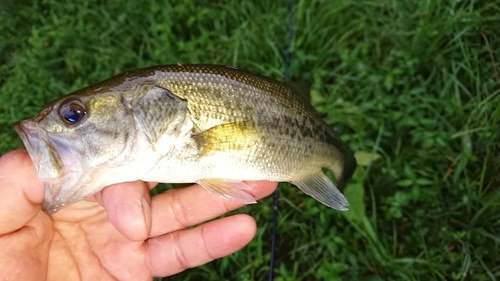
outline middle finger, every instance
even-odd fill
[[[196,184],[191,186],[182,188],[176,188],[155,196],[152,199],[152,227],[150,237],[153,237],[195,225],[241,207],[245,205],[234,200],[224,198],[215,194]],[[278,187],[276,182],[260,181],[258,182],[246,182],[252,189],[252,193],[256,199],[260,199],[272,193]]]

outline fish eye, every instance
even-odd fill
[[[69,125],[75,125],[82,121],[86,115],[86,109],[81,101],[77,100],[72,100],[62,105],[59,110],[59,114],[63,122]]]

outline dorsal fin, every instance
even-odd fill
[[[311,84],[309,83],[292,81],[288,81],[284,83],[286,84],[292,88],[297,94],[305,100],[310,103],[311,102],[311,98],[310,94]]]

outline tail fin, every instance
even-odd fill
[[[353,153],[350,149],[346,144],[343,144],[343,148],[342,150],[344,158],[344,165],[343,170],[341,176],[337,180],[337,186],[342,190],[346,185],[349,180],[352,176],[356,168],[357,164],[356,160]]]

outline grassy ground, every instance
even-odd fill
[[[328,1],[297,1],[293,22],[295,30],[292,46],[291,80],[312,81],[312,101],[328,123],[334,126],[357,154],[360,166],[345,192],[351,204],[351,211],[341,212],[328,209],[286,183],[281,186],[276,280],[500,280],[500,76],[500,1],[450,1],[332,0]],[[65,93],[99,81],[123,71],[156,64],[181,63],[213,63],[237,66],[279,79],[283,78],[288,0],[266,1],[181,1],[121,1],[73,0],[63,4],[56,0],[2,2],[0,19],[0,153],[23,146],[9,125],[15,121],[31,116],[46,102]],[[266,278],[269,268],[272,197],[239,210],[257,217],[259,228],[257,236],[250,245],[234,255],[174,276],[171,280],[261,280]]]

